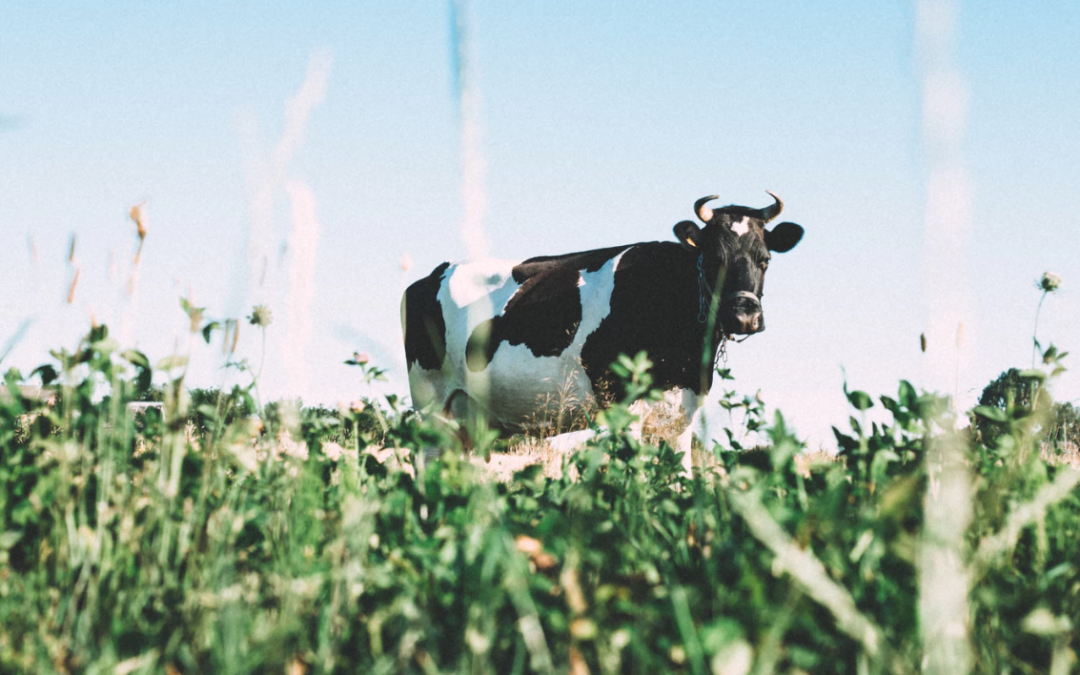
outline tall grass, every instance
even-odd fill
[[[845,461],[805,463],[802,445],[779,416],[767,422],[761,408],[726,394],[725,404],[742,408],[766,440],[755,452],[734,452],[735,437],[710,449],[718,470],[692,479],[681,474],[680,458],[665,441],[653,446],[634,440],[629,398],[599,415],[607,430],[569,457],[557,478],[530,466],[507,484],[488,480],[483,470],[464,460],[452,435],[385,400],[376,425],[369,410],[307,412],[285,433],[205,396],[191,401],[174,359],[156,365],[169,376],[163,408],[134,415],[126,404],[145,395],[155,368],[144,354],[122,350],[101,326],[33,374],[58,394],[54,404],[21,395],[22,373],[8,371],[0,420],[0,671],[29,673],[684,672],[691,673],[920,672],[935,649],[974,672],[1068,672],[1080,647],[1074,618],[1080,615],[1078,471],[1045,462],[1038,452],[1048,403],[1042,371],[1025,371],[1037,395],[973,412],[1000,432],[989,447],[954,429],[945,400],[902,383],[895,397],[846,392],[855,411],[836,437]],[[626,360],[634,395],[648,393],[647,360]],[[959,462],[968,468],[966,512],[962,508],[947,476]],[[890,421],[866,425],[860,412],[880,404]],[[399,460],[382,465],[369,451],[379,445]],[[1058,353],[1047,353],[1046,371],[1060,369]],[[254,386],[228,394],[251,402]]]

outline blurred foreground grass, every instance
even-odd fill
[[[342,412],[258,405],[251,387],[211,395],[186,392],[183,359],[169,358],[153,366],[144,354],[120,350],[104,328],[95,328],[77,348],[36,371],[56,400],[24,396],[22,373],[8,371],[0,415],[0,671],[19,673],[625,673],[1070,672],[1080,649],[1080,473],[1056,462],[1043,441],[1049,400],[1043,381],[1058,368],[1061,355],[1047,350],[1043,370],[1017,372],[1023,392],[972,412],[976,425],[960,431],[945,401],[902,382],[895,397],[847,391],[854,415],[836,435],[845,461],[808,462],[780,415],[768,424],[752,400],[725,395],[725,406],[742,406],[765,443],[742,454],[735,437],[713,449],[718,468],[704,477],[684,478],[670,445],[643,445],[626,433],[632,417],[623,403],[601,415],[607,431],[568,458],[558,479],[533,466],[500,484],[463,459],[449,434],[388,402]],[[134,414],[127,404],[147,397],[155,367],[168,378],[161,407]],[[626,359],[626,370],[647,390],[646,361]],[[891,421],[867,424],[864,411],[880,404]],[[397,460],[383,463],[364,450],[375,444]]]

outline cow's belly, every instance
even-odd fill
[[[593,394],[590,380],[580,364],[580,345],[574,345],[568,351],[573,357],[536,357],[523,345],[501,344],[492,361],[483,371],[474,373],[463,367],[453,369],[451,373],[441,370],[427,370],[414,363],[408,373],[413,405],[419,409],[440,409],[449,405],[455,393],[461,391],[485,408],[491,421],[504,430],[515,432],[536,430],[563,431],[581,422],[581,411],[593,406]]]
[[[512,345],[503,343],[497,350],[491,363],[482,373],[470,373],[469,389],[474,392],[488,391],[487,401],[491,416],[504,428],[513,431],[550,429],[562,431],[580,421],[581,411],[594,403],[591,382],[580,364],[580,345],[573,345],[559,357],[535,357],[525,345]]]

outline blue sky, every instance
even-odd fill
[[[367,393],[342,361],[360,349],[390,368],[391,390],[406,391],[398,314],[401,291],[444,260],[463,257],[459,118],[452,85],[449,9],[445,3],[69,3],[8,1],[0,9],[0,328],[0,349],[28,318],[30,326],[2,365],[29,369],[48,359],[47,349],[74,344],[93,316],[154,357],[192,349],[191,384],[221,382],[220,350],[190,344],[177,298],[189,295],[213,317],[246,312],[258,301],[274,308],[264,382],[269,393],[331,403]],[[930,345],[936,361],[919,352],[919,334],[930,324],[943,258],[927,255],[926,182],[935,160],[923,134],[923,79],[930,67],[917,46],[915,2],[832,2],[502,3],[478,0],[473,5],[487,205],[484,224],[492,255],[511,259],[671,237],[671,225],[690,216],[694,199],[715,192],[722,202],[764,206],[769,188],[785,198],[785,217],[806,227],[804,242],[770,266],[765,303],[769,330],[729,350],[738,388],[782,409],[805,437],[828,443],[828,426],[847,419],[841,380],[874,393],[893,393],[899,377],[952,392],[956,345],[938,336]],[[1047,269],[1061,274],[1065,287],[1044,305],[1039,336],[1066,349],[1080,350],[1080,237],[1076,186],[1080,184],[1080,76],[1080,5],[1070,2],[1020,3],[961,4],[948,58],[966,102],[954,160],[970,179],[969,235],[951,256],[966,294],[959,393],[968,400],[1005,368],[1030,364],[1030,338],[1038,296],[1032,284]],[[286,125],[286,102],[300,90],[314,54],[329,57],[325,96],[311,111],[283,177],[309,187],[315,210],[313,298],[298,316],[310,330],[302,355],[306,382],[297,382],[284,366],[296,248],[285,245],[296,226],[282,181],[275,182],[264,230],[269,267],[262,284],[253,281],[249,262],[258,182]],[[144,200],[149,228],[134,299],[125,288],[138,240],[127,209]],[[65,303],[73,271],[66,254],[73,233],[80,276],[73,304]],[[1058,399],[1080,399],[1080,379],[1070,372],[1057,386]],[[259,340],[245,330],[240,352],[258,358]]]

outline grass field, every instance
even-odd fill
[[[1019,372],[1018,389],[999,406],[982,406],[960,425],[945,400],[904,383],[884,397],[851,390],[852,416],[836,432],[842,458],[810,454],[777,417],[767,421],[755,400],[724,393],[722,404],[743,409],[764,442],[747,452],[734,437],[712,448],[716,468],[691,479],[680,474],[680,459],[666,442],[639,442],[626,432],[632,418],[625,401],[598,415],[605,432],[570,456],[556,457],[534,445],[532,458],[547,460],[494,480],[483,462],[465,462],[452,434],[403,409],[393,396],[342,411],[259,403],[256,383],[227,392],[187,391],[183,357],[152,361],[117,344],[101,326],[32,375],[8,371],[0,419],[0,671],[16,673],[663,673],[1066,673],[1076,669],[1080,607],[1080,476],[1046,436],[1052,404],[1045,389],[1064,356],[1047,349],[1041,369]],[[154,371],[166,380],[161,405],[134,414],[128,404],[148,397]],[[27,397],[18,385],[33,378],[56,397]],[[870,407],[885,409],[889,423],[865,422]],[[648,373],[640,361],[630,374],[647,391]],[[382,372],[356,357],[364,380]],[[476,454],[503,448],[482,440]]]

